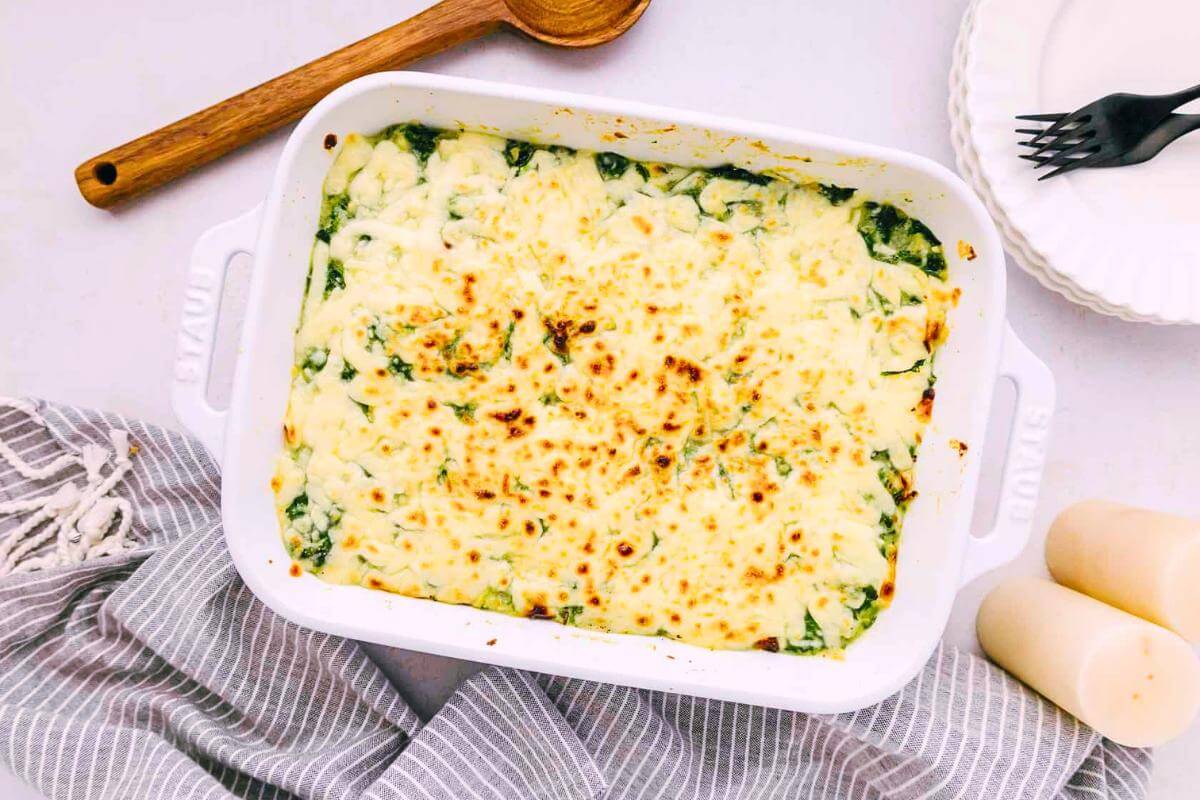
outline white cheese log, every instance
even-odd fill
[[[1071,506],[1060,514],[1051,527],[1046,544],[1046,563],[1056,582],[1172,630],[1191,642],[1200,641],[1200,590],[1196,583],[1200,575],[1200,522],[1178,516],[1101,501],[1087,501]]]
[[[1155,746],[1176,737],[1187,728],[1200,708],[1200,660],[1183,639],[1168,630],[1042,578],[1020,577],[1004,581],[985,598],[977,618],[977,631],[981,646],[994,661],[1053,702],[1115,742],[1130,746]]]

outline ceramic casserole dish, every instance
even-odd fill
[[[417,73],[383,73],[354,81],[325,98],[296,128],[286,145],[265,204],[202,235],[192,254],[172,394],[177,415],[223,464],[222,511],[227,543],[237,569],[252,591],[273,610],[303,626],[357,639],[455,657],[641,687],[810,712],[837,712],[861,708],[894,692],[918,672],[938,644],[959,585],[1015,557],[1028,539],[1054,400],[1052,376],[1006,327],[1004,257],[996,230],[979,201],[955,175],[931,161],[901,152],[783,128],[601,98]],[[712,651],[662,638],[607,633],[324,582],[309,573],[291,576],[270,487],[290,388],[294,337],[321,200],[322,181],[337,150],[326,148],[327,134],[369,133],[407,120],[591,150],[614,150],[632,158],[702,166],[726,163],[801,180],[857,187],[867,198],[894,203],[927,223],[945,241],[951,281],[963,294],[949,321],[951,336],[937,357],[937,402],[918,457],[915,498],[907,514],[900,543],[894,602],[840,658],[795,656],[757,651]],[[219,411],[207,401],[207,384],[225,269],[235,253],[253,254],[253,275],[229,409]],[[972,537],[970,526],[994,384],[999,375],[1014,380],[1018,390],[995,526],[986,536]]]

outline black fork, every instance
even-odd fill
[[[1043,180],[1081,167],[1114,166],[1135,161],[1122,162],[1121,158],[1132,151],[1158,126],[1168,119],[1174,109],[1200,97],[1200,85],[1173,94],[1159,95],[1111,94],[1070,113],[1021,115],[1016,118],[1025,121],[1051,123],[1043,128],[1017,128],[1017,132],[1031,137],[1018,143],[1033,150],[1019,157],[1036,162],[1036,168],[1053,167],[1052,171],[1039,176]],[[1175,121],[1171,127],[1185,130],[1172,138],[1194,129]],[[1154,150],[1155,155],[1165,144]]]

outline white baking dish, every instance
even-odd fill
[[[959,585],[1015,556],[1027,540],[1054,399],[1053,381],[1045,367],[1022,346],[1005,324],[1005,262],[997,234],[982,206],[959,179],[937,164],[909,154],[792,130],[625,102],[417,73],[387,73],[360,79],[334,92],[309,113],[290,136],[265,205],[204,234],[193,253],[172,400],[179,418],[223,463],[222,510],[227,542],[237,568],[252,591],[273,610],[302,625],[354,638],[440,654],[610,682],[813,712],[836,712],[863,707],[897,690],[917,672],[937,646]],[[950,340],[938,356],[937,402],[921,451],[916,484],[919,493],[904,523],[894,604],[841,659],[708,650],[659,638],[609,634],[323,582],[309,574],[290,577],[268,483],[279,447],[293,359],[293,339],[318,213],[322,180],[334,154],[322,145],[328,133],[372,132],[393,122],[416,120],[438,126],[484,129],[504,135],[687,164],[726,163],[858,187],[868,196],[901,203],[946,240],[952,278],[963,291],[961,305],[952,315]],[[234,252],[254,254],[251,290],[229,411],[218,411],[206,401],[206,386],[224,270]],[[969,531],[987,419],[996,375],[1010,376],[1019,388],[996,527],[986,538],[972,539]],[[958,240],[969,241],[978,257],[968,262],[955,253]],[[950,445],[952,438],[971,445],[964,455]]]

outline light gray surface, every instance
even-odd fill
[[[71,176],[75,164],[92,154],[389,24],[428,4],[419,0],[361,0],[352,5],[292,0],[261,4],[232,0],[125,0],[64,6],[18,0],[0,4],[0,98],[8,121],[0,144],[0,355],[0,390],[110,409],[172,426],[167,393],[187,255],[198,233],[256,203],[263,196],[283,139],[280,134],[116,214],[91,209],[78,196]],[[426,70],[622,97],[801,127],[916,151],[952,166],[945,106],[950,52],[965,0],[846,5],[804,0],[655,0],[643,21],[621,40],[605,48],[579,52],[556,51],[504,34],[420,64]],[[1200,473],[1200,430],[1194,409],[1200,390],[1200,329],[1165,329],[1126,324],[1077,308],[1010,266],[1009,315],[1016,332],[1049,364],[1058,379],[1060,404],[1036,525],[1039,537],[1055,513],[1074,499],[1096,495],[1196,514],[1195,476]],[[429,711],[470,667],[454,662],[392,651],[381,658],[418,711]],[[1176,799],[1194,790],[1192,762],[1200,757],[1200,728],[1158,751],[1152,797]],[[977,581],[960,595],[946,639],[974,649],[973,620],[981,595],[1004,574],[1041,571],[1040,538],[1013,566]],[[0,775],[0,797],[30,797]],[[994,490],[996,474],[985,470],[984,496]],[[227,377],[231,345],[216,373]]]

